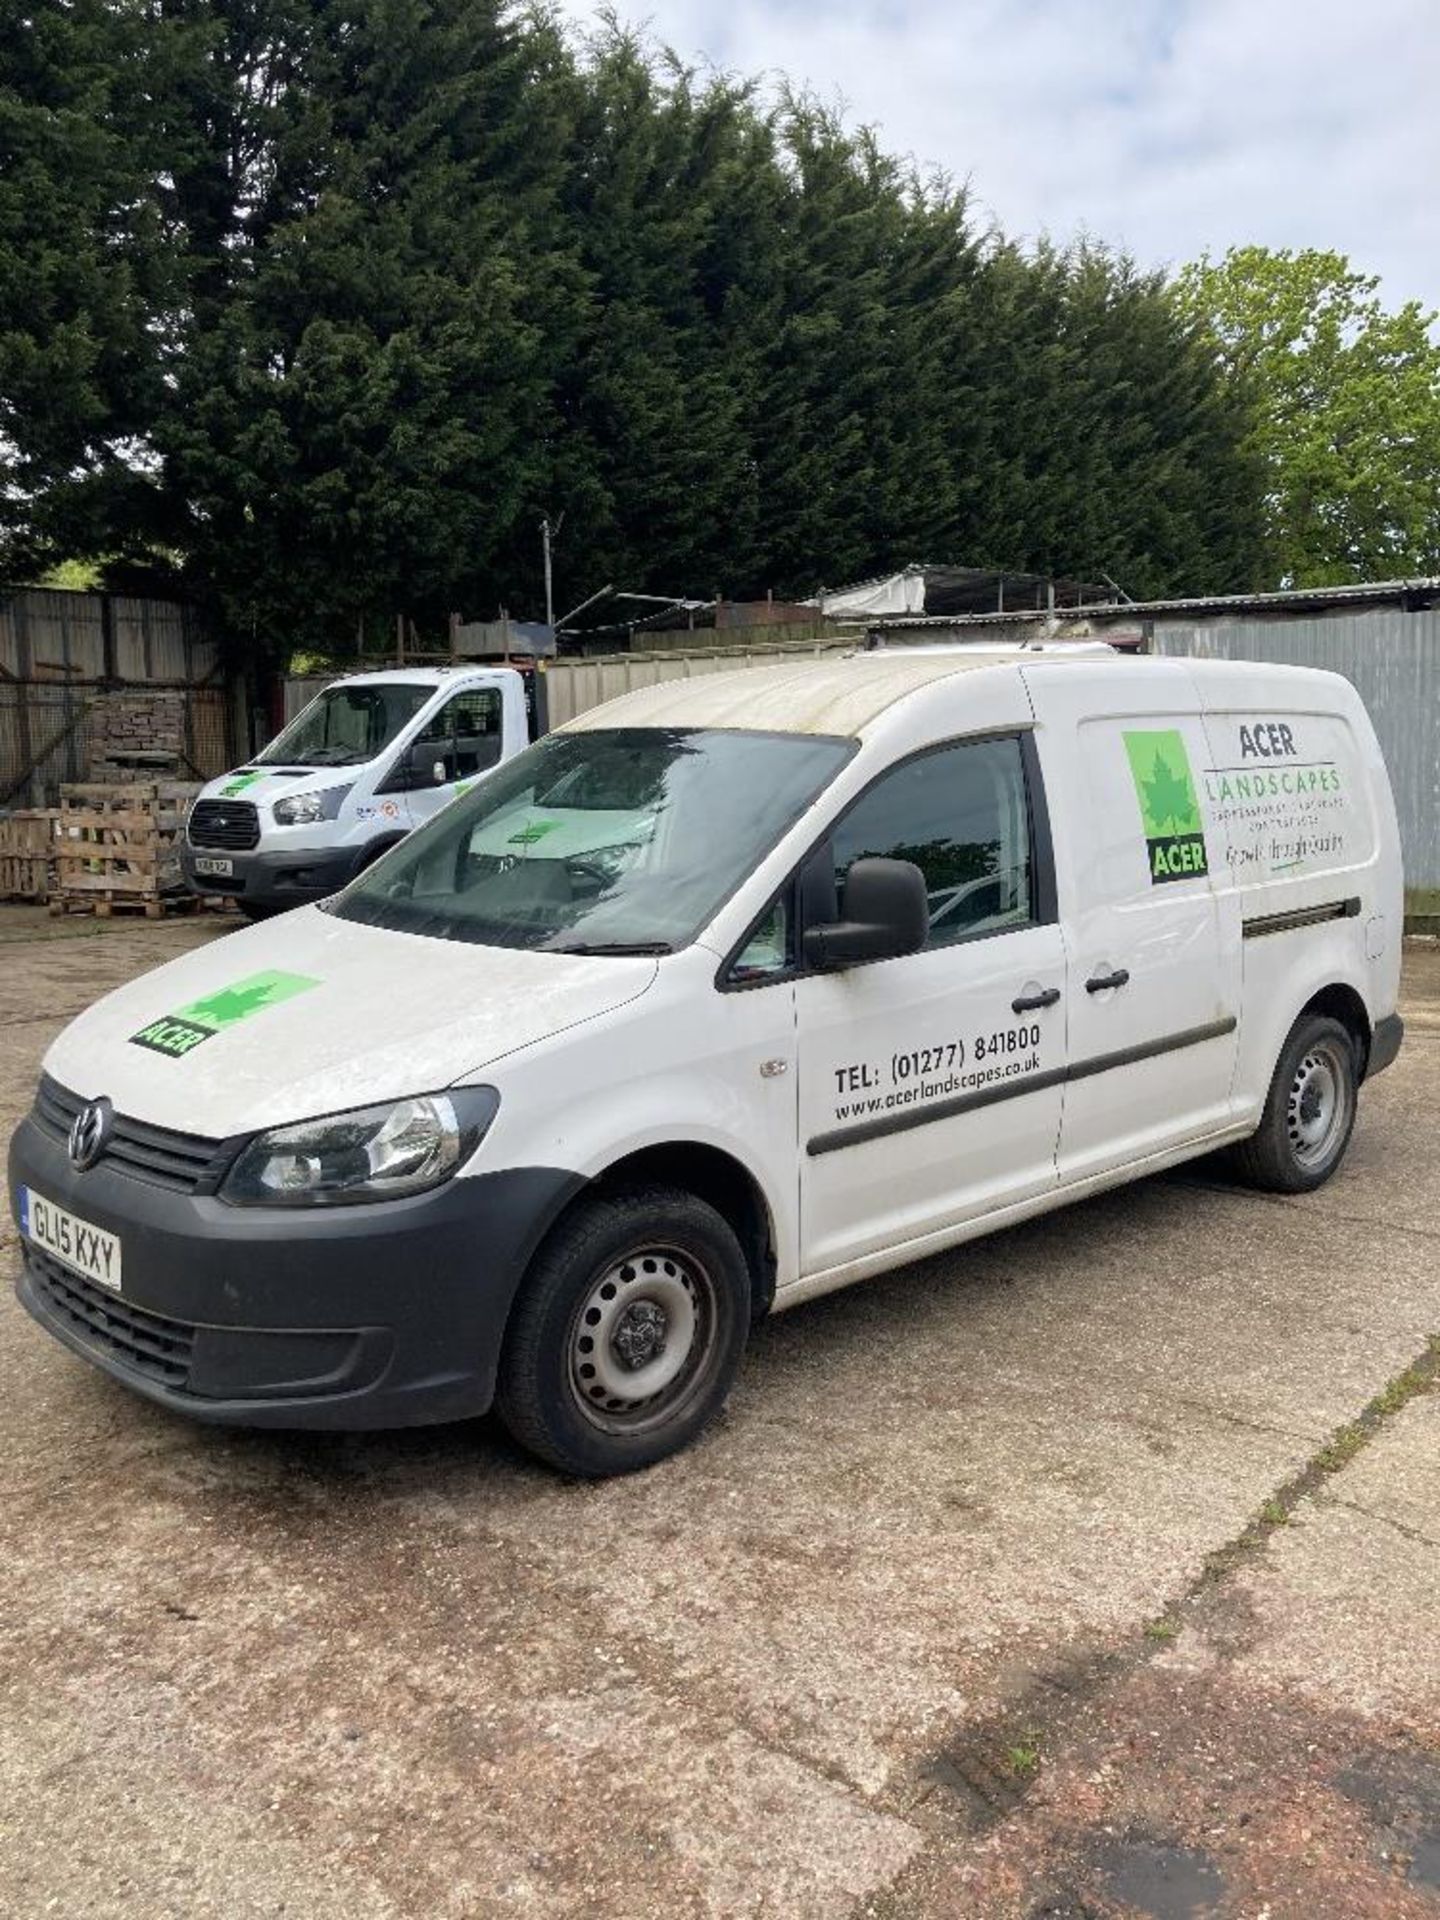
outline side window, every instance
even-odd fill
[[[502,699],[497,688],[478,688],[456,694],[426,727],[426,739],[434,738],[442,751],[449,781],[471,778],[495,765],[500,757],[502,737]]]
[[[791,933],[791,889],[787,888],[776,900],[752,930],[749,938],[732,963],[728,977],[731,983],[745,983],[785,974],[793,964]]]
[[[930,899],[930,947],[1029,924],[1035,911],[1027,794],[1019,740],[1012,737],[964,743],[918,756],[881,778],[840,822],[832,834],[837,892],[851,863],[864,855],[909,860],[923,872]]]

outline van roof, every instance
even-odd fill
[[[662,726],[804,733],[848,738],[858,736],[891,706],[930,685],[965,673],[1082,659],[1093,667],[1102,653],[1115,662],[1127,658],[1108,649],[967,648],[883,651],[730,671],[662,682],[617,697],[568,721],[563,731]]]

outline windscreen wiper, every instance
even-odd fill
[[[577,943],[544,948],[540,951],[572,955],[599,956],[658,956],[671,954],[675,950],[672,944],[664,941],[644,942],[611,942]]]

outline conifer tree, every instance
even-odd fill
[[[78,0],[23,10],[0,3],[0,329],[0,568],[13,579],[66,556],[137,562],[203,600],[236,646],[280,656],[294,645],[342,651],[407,614],[436,637],[447,613],[540,612],[539,514],[567,514],[557,582],[562,606],[605,584],[698,596],[803,592],[921,559],[1112,576],[1137,595],[1257,584],[1260,480],[1243,393],[1219,371],[1216,345],[1159,280],[1096,247],[1023,249],[973,227],[963,194],[903,163],[809,98],[688,70],[612,24],[579,47],[543,12],[517,14],[505,0]]]
[[[164,403],[165,317],[173,306],[181,261],[148,190],[136,74],[148,64],[150,44],[144,19],[98,0],[35,8],[0,0],[0,528],[8,537],[8,570],[22,574],[57,556],[123,549],[146,530],[147,471],[154,423]]]
[[[165,442],[174,508],[191,516],[193,548],[233,617],[318,642],[354,632],[363,615],[400,613],[442,624],[449,607],[471,604],[515,565],[517,524],[548,484],[543,455],[550,392],[571,334],[567,311],[584,283],[574,263],[550,248],[546,225],[555,197],[568,126],[570,71],[550,29],[518,29],[488,0],[353,0],[321,8],[289,43],[268,146],[269,166],[242,207],[232,293],[214,311],[198,309]]]

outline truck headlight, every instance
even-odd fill
[[[261,1133],[242,1150],[221,1187],[220,1198],[234,1205],[315,1206],[363,1202],[418,1193],[447,1181],[478,1146],[499,1108],[499,1094],[484,1086],[408,1098],[397,1102],[349,1111]]]
[[[351,788],[347,785],[315,791],[304,792],[276,800],[271,808],[276,825],[284,826],[312,824],[337,817],[342,803]]]

